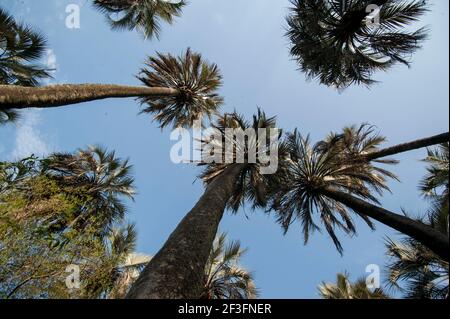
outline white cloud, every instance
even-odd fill
[[[23,117],[19,121],[17,125],[16,136],[12,152],[9,156],[11,160],[18,160],[34,154],[39,157],[47,155],[51,152],[51,147],[40,129],[42,121],[40,110],[27,110],[27,112],[22,113]]]
[[[58,70],[57,58],[53,50],[52,49],[48,49],[46,52],[44,59],[45,59],[45,64],[46,68],[50,70],[50,74],[53,76],[55,76],[55,75]],[[53,84],[52,83],[54,82],[53,79],[46,79],[43,81],[45,85]]]
[[[55,54],[53,50],[52,49],[48,49],[46,53],[46,64],[49,69],[53,69],[56,70],[58,66],[57,63],[57,59]]]

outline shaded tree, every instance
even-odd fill
[[[132,30],[136,29],[143,34],[144,38],[159,38],[161,30],[161,22],[172,24],[175,17],[179,17],[182,12],[182,8],[186,5],[186,1],[179,1],[175,2],[163,0],[94,0],[94,6],[104,13],[113,30]]]
[[[305,73],[309,79],[316,79],[322,84],[342,89],[354,84],[362,84],[368,86],[374,84],[373,75],[376,71],[386,71],[398,63],[409,66],[408,57],[418,49],[427,37],[427,28],[421,28],[415,31],[409,31],[409,25],[416,21],[427,11],[428,5],[427,1],[421,0],[414,1],[380,0],[369,1],[365,0],[291,0],[292,5],[291,12],[287,19],[288,27],[287,35],[291,43],[291,55],[297,61],[301,71]],[[372,11],[370,5],[378,6],[379,10],[378,16]],[[379,19],[379,24],[374,23],[373,18]]]

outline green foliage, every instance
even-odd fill
[[[276,129],[276,121],[275,117],[267,117],[263,111],[258,108],[258,112],[253,117],[251,121],[247,121],[244,117],[236,112],[219,116],[216,123],[211,126],[216,129],[220,136],[211,137],[205,138],[202,142],[206,145],[202,148],[204,151],[202,158],[203,162],[199,165],[205,167],[200,177],[207,184],[212,182],[216,176],[223,173],[232,165],[242,165],[237,160],[238,156],[243,156],[242,169],[236,181],[232,196],[228,202],[228,207],[235,212],[247,201],[253,205],[253,208],[266,206],[267,197],[267,191],[271,182],[271,175],[262,175],[261,168],[270,164],[266,160],[269,151],[274,151],[271,147],[269,138],[271,129]],[[244,132],[249,129],[258,134],[258,131],[266,131],[266,140],[262,139],[260,135],[258,139],[250,138],[243,139],[235,138],[227,134],[227,129],[238,129]],[[250,150],[254,151],[255,158],[253,162],[249,160],[249,156]],[[214,149],[219,149],[223,152],[220,154],[211,154]],[[232,151],[228,151],[223,145],[233,145]],[[282,134],[280,129],[277,138],[276,143]],[[213,160],[217,157],[221,158],[221,162]],[[279,154],[282,154],[283,150],[279,149]],[[229,158],[233,160],[226,160]]]
[[[146,39],[155,37],[159,38],[161,27],[161,22],[172,24],[175,17],[181,16],[182,8],[186,5],[186,1],[181,1],[175,2],[163,0],[137,0],[133,1],[115,0],[94,0],[94,6],[106,15],[109,23],[114,30],[132,30],[136,29],[143,34]]]
[[[64,245],[54,245],[54,241],[49,241],[46,230],[42,228],[41,221],[37,219],[28,219],[26,223],[7,228],[0,238],[0,298],[55,298],[59,299],[76,298],[107,298],[122,275],[123,270],[121,264],[133,247],[136,238],[133,225],[129,225],[118,230],[119,236],[126,235],[122,240],[133,241],[119,250],[110,250],[117,237],[104,239],[98,238],[96,229],[89,227],[82,231],[72,231],[70,235],[65,238]],[[69,289],[66,285],[66,280],[70,273],[66,268],[73,265],[79,266],[80,272],[80,289]],[[131,237],[121,230],[131,228],[134,233]]]
[[[427,10],[429,2],[421,0],[416,1],[380,0],[373,1],[359,0],[291,0],[292,4],[291,13],[287,19],[288,27],[287,35],[291,42],[291,54],[298,63],[302,72],[306,73],[307,77],[311,79],[318,79],[320,83],[342,89],[354,84],[361,84],[369,86],[376,82],[372,78],[374,72],[388,70],[398,62],[409,66],[408,57],[420,48],[421,44],[427,37],[427,29],[423,28],[410,32],[407,27],[412,23],[416,22]],[[371,4],[377,4],[380,9],[379,27],[370,24],[370,17],[366,7]]]
[[[16,22],[16,20],[0,7],[0,85],[38,86],[40,79],[50,78],[49,70],[45,67],[40,65],[34,63],[42,58],[46,50],[46,41],[44,37],[27,26]],[[0,109],[0,125],[18,120],[19,114],[17,111],[5,109]]]
[[[175,89],[180,93],[174,96],[166,96],[157,98],[151,97],[142,97],[141,102],[148,105],[143,109],[142,113],[149,113],[155,115],[155,120],[159,122],[161,129],[171,124],[176,128],[180,127],[191,128],[196,120],[202,121],[202,116],[210,117],[217,114],[223,102],[223,98],[216,93],[222,84],[222,77],[216,64],[211,64],[204,60],[200,54],[195,53],[188,49],[184,55],[177,58],[169,54],[165,55],[158,53],[156,57],[150,57],[146,64],[148,68],[142,69],[138,77],[145,86],[152,87],[166,87]]]
[[[360,279],[352,284],[349,280],[349,276],[346,272],[345,274],[339,273],[337,277],[336,283],[322,283],[319,287],[319,292],[320,296],[324,299],[389,299],[390,297],[383,292],[381,288],[370,290],[367,286],[365,279]]]
[[[335,228],[339,228],[348,234],[353,235],[357,232],[348,208],[344,205],[326,195],[324,190],[329,189],[342,191],[371,202],[379,203],[375,195],[389,189],[386,183],[388,178],[396,178],[393,174],[371,162],[357,160],[365,154],[376,151],[384,139],[375,133],[371,127],[364,124],[359,127],[346,127],[341,134],[332,133],[327,139],[312,146],[309,136],[304,138],[296,129],[293,133],[287,133],[283,148],[287,150],[288,156],[280,160],[280,169],[276,176],[277,180],[275,188],[271,190],[269,207],[275,211],[278,221],[286,232],[295,221],[299,220],[302,226],[305,244],[309,241],[310,233],[321,229],[314,219],[316,215],[332,239],[338,251],[342,254],[343,248],[335,232]],[[355,211],[371,228],[375,228],[368,217]],[[391,160],[379,160],[378,163],[389,164],[396,163]]]
[[[389,261],[387,265],[388,275],[388,285],[402,292],[407,299],[443,299],[448,298],[449,288],[449,263],[414,239],[406,237],[398,241],[387,239],[386,244]],[[426,217],[421,221],[445,235],[449,236],[449,215],[448,196],[449,174],[449,144],[445,143],[433,149],[428,150],[428,157],[424,160],[428,165],[426,175],[420,183],[420,189],[425,197],[431,200],[431,207]]]
[[[14,163],[0,163],[0,298],[107,298],[123,274],[122,265],[127,257],[135,249],[136,235],[134,224],[121,227],[127,210],[121,201],[121,197],[132,198],[134,193],[133,179],[130,175],[131,167],[126,161],[116,158],[114,153],[95,147],[72,154],[54,154],[44,159],[30,158]],[[82,285],[81,289],[71,290],[65,286],[66,268],[70,265],[80,266]]]
[[[46,50],[46,42],[44,37],[27,26],[17,23],[12,16],[0,8],[0,84],[7,85],[37,86],[39,79],[51,77],[45,67],[32,64],[33,62],[38,60],[42,57]]]
[[[201,299],[253,299],[258,297],[258,291],[254,284],[253,275],[249,272],[239,265],[240,259],[247,250],[241,249],[239,241],[233,241],[226,245],[226,234],[220,234],[215,241],[205,268],[205,281],[204,288]]]

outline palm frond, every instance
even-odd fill
[[[110,25],[113,30],[137,30],[143,35],[145,39],[150,39],[154,37],[159,38],[161,31],[161,23],[165,22],[169,24],[173,23],[175,17],[180,17],[183,7],[186,5],[186,1],[173,2],[164,0],[135,0],[131,1],[115,0],[94,0],[94,6],[105,14]]]
[[[418,0],[403,1],[391,0],[383,0],[370,2],[365,0],[342,1],[334,0],[291,0],[291,12],[287,19],[288,29],[286,35],[291,43],[291,55],[297,62],[301,71],[305,73],[308,79],[316,79],[322,84],[340,89],[344,89],[353,84],[370,86],[377,82],[373,78],[373,74],[378,71],[387,71],[398,62],[409,65],[408,57],[420,48],[427,36],[428,31],[425,27],[409,33],[408,28],[410,24],[417,21],[428,9],[428,1]],[[368,21],[372,18],[368,9],[368,4],[378,4],[380,10],[379,15],[380,25],[373,27]]]
[[[169,54],[165,55],[158,53],[156,57],[150,57],[146,63],[147,67],[140,72],[138,78],[145,85],[151,87],[166,87],[178,90],[179,94],[171,97],[149,98],[141,98],[142,103],[148,105],[143,109],[142,113],[147,113],[154,114],[154,119],[160,123],[161,129],[171,124],[175,127],[192,127],[196,121],[202,121],[204,117],[210,118],[217,113],[223,102],[223,98],[216,92],[222,86],[222,78],[217,65],[209,63],[203,60],[201,55],[193,52],[189,48],[184,55],[177,58]]]

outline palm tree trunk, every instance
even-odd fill
[[[140,87],[100,84],[66,84],[62,85],[54,85],[42,87],[27,87],[8,85],[0,85],[0,109],[46,108],[56,107],[110,98],[145,97],[175,96],[179,93],[178,90],[170,88],[148,87]]]
[[[442,258],[447,261],[449,260],[449,238],[431,227],[423,223],[387,210],[364,201],[346,193],[345,193],[329,187],[323,190],[323,194],[347,206],[360,214],[368,216],[408,236],[417,240],[440,256]]]
[[[421,139],[406,143],[383,149],[379,151],[368,154],[364,156],[364,160],[370,161],[389,156],[401,153],[418,149],[435,145],[444,143],[449,142],[450,138],[449,132],[422,139]]]
[[[127,295],[127,299],[196,299],[200,297],[204,280],[205,267],[221,220],[228,201],[232,194],[235,182],[242,168],[241,164],[234,164],[213,180],[195,206],[180,223],[168,239],[163,247],[149,263]]]

